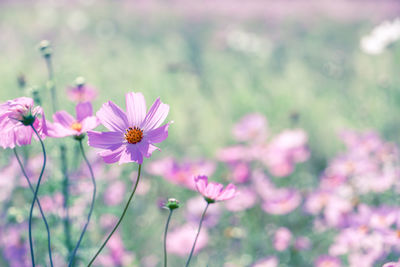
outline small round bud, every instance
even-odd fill
[[[42,40],[39,45],[39,49],[44,57],[50,57],[52,53],[51,46],[50,47],[50,42],[46,40]]]
[[[37,86],[33,86],[29,88],[28,87],[28,91],[30,95],[31,95],[34,100],[34,101],[37,105],[41,105],[41,104],[40,92]]]
[[[84,77],[80,76],[76,78],[75,81],[76,86],[81,87],[85,85],[86,81]]]
[[[166,204],[165,205],[168,209],[172,210],[176,209],[180,207],[180,204],[178,200],[174,198],[169,198]]]
[[[17,76],[17,80],[19,87],[23,89],[24,87],[25,89],[26,83],[25,75],[21,73]]]

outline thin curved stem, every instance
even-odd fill
[[[52,255],[51,244],[51,238],[50,231],[48,223],[41,206],[39,199],[37,198],[36,202],[37,202],[42,218],[44,222],[47,234],[48,243],[48,247],[49,259],[51,267],[53,267]],[[23,165],[21,160],[17,152],[16,148],[13,149],[13,150],[16,158],[23,174],[27,181],[32,193],[34,194],[34,189],[26,172]]]
[[[37,197],[40,185],[42,179],[46,164],[46,153],[43,141],[37,131],[33,125],[31,125],[31,127],[35,133],[39,140],[42,148],[43,156],[43,164],[37,183],[34,193],[34,195],[30,210],[29,217],[29,237],[30,251],[31,255],[32,267],[35,267],[34,251],[33,247],[32,228],[32,218],[34,205],[37,199]]]
[[[82,139],[79,140],[79,145],[81,153],[85,161],[90,172],[92,184],[93,186],[93,191],[91,204],[86,223],[85,224],[78,241],[74,249],[70,258],[69,265],[67,266],[71,267],[74,263],[74,259],[81,242],[89,224],[94,207],[96,194],[97,189],[96,188],[96,183],[93,171],[89,161],[88,160],[85,153],[82,143]]]
[[[164,235],[164,267],[167,267],[167,249],[166,245],[167,239],[167,235],[169,224],[173,211],[173,209],[170,209],[169,215],[166,223]]]
[[[141,164],[139,164],[138,171],[138,173],[135,185],[131,194],[126,205],[120,218],[117,223],[100,248],[95,255],[91,260],[87,266],[88,267],[90,267],[93,263],[111,237],[117,229],[120,224],[122,221],[130,204],[131,201],[136,190],[139,182],[141,171]]]
[[[197,240],[199,236],[203,221],[207,210],[210,204],[208,201],[207,204],[202,214],[201,219],[199,225],[198,232],[197,232],[195,240],[193,245],[188,259],[186,263],[185,267],[188,267],[192,257],[197,241]]]

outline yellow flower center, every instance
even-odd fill
[[[126,131],[125,136],[125,140],[127,140],[127,142],[131,144],[135,144],[141,141],[143,137],[143,131],[139,128],[135,126],[136,127],[129,127]]]
[[[73,122],[75,123],[72,123],[71,127],[70,125],[71,129],[72,129],[78,132],[82,130],[82,124],[78,122]]]

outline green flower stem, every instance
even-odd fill
[[[197,240],[199,236],[203,221],[207,210],[210,204],[210,202],[207,202],[207,204],[202,214],[201,219],[199,225],[198,232],[197,232],[195,240],[192,248],[188,259],[185,266],[188,267],[194,251],[197,241]]]
[[[170,220],[172,216],[173,210],[174,209],[170,209],[169,215],[166,223],[164,235],[164,267],[167,267],[167,249],[166,245],[167,239],[167,234]]]
[[[64,198],[63,204],[63,208],[65,212],[65,216],[63,220],[63,225],[65,237],[65,245],[67,249],[68,253],[67,259],[69,259],[73,249],[73,245],[71,239],[71,230],[69,212],[69,186],[68,165],[66,153],[66,148],[64,144],[60,144],[60,156],[61,170],[63,175],[62,186],[63,200]]]
[[[95,255],[91,260],[87,266],[88,267],[90,267],[93,263],[111,237],[117,229],[120,224],[122,221],[126,213],[132,199],[137,188],[139,182],[141,171],[141,164],[139,164],[138,171],[138,173],[135,185],[131,194],[126,205],[120,218],[115,226],[111,232],[103,243],[100,248]]]
[[[30,251],[31,255],[32,267],[35,267],[34,249],[33,247],[32,228],[32,224],[33,210],[35,202],[36,202],[41,180],[43,176],[46,164],[46,153],[43,141],[37,131],[33,125],[30,125],[33,130],[38,138],[40,142],[42,148],[43,156],[43,164],[37,183],[34,193],[34,195],[30,210],[29,217],[29,237]]]
[[[51,246],[51,238],[50,231],[48,223],[41,206],[39,199],[37,197],[36,201],[38,205],[42,218],[44,222],[47,234],[48,244],[48,250],[49,256],[50,266],[53,267],[52,253]],[[27,174],[25,170],[22,162],[17,152],[16,148],[13,149],[13,150],[16,158],[23,174],[27,181],[30,189],[34,195],[34,189]]]
[[[94,207],[96,194],[96,183],[93,171],[89,161],[88,160],[85,153],[82,143],[82,139],[79,139],[79,145],[81,153],[89,169],[93,186],[92,200],[86,223],[85,224],[78,241],[72,253],[69,263],[69,267],[73,266],[74,262],[74,259],[78,249],[89,224]]]

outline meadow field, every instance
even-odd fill
[[[173,211],[167,237],[168,266],[185,267],[200,221],[204,222],[190,264],[199,267],[297,267],[380,266],[400,258],[400,154],[400,1],[272,1],[118,0],[0,1],[0,228],[0,266],[11,267],[32,266],[28,231],[30,209],[34,196],[21,170],[22,165],[35,189],[39,176],[43,178],[37,195],[50,228],[53,264],[49,262],[48,238],[38,206],[34,206],[31,226],[36,266],[86,266],[120,217],[137,180],[138,166],[143,166],[139,185],[122,223],[92,266],[133,266],[148,267],[165,266],[163,247],[164,230],[169,213],[164,205],[168,198],[179,199],[180,207]],[[131,95],[136,106],[142,92],[148,109],[157,98],[169,106],[168,117],[156,124],[170,123],[166,139],[155,143],[161,149],[144,156],[143,163],[135,157],[108,162],[92,135],[114,128],[101,119],[109,100],[126,111],[125,102]],[[44,110],[34,119],[48,121],[49,132],[40,132],[47,154],[47,163],[42,177],[43,153],[37,137],[24,144],[18,143],[18,130],[7,128],[12,99],[28,97]],[[82,125],[71,124],[70,128],[79,132],[75,137],[56,135],[57,111],[64,110],[75,116],[76,105],[90,102],[99,125],[81,133]],[[236,186],[235,196],[228,200],[212,202],[204,218],[200,216],[211,197],[203,194],[193,179],[199,175],[208,175],[208,180]],[[71,256],[87,219],[93,192],[90,169],[81,153],[85,151],[97,185],[93,212],[86,232],[72,262]],[[146,139],[133,140],[129,133],[138,133],[127,127],[123,144],[136,145]],[[27,127],[23,113],[18,127]],[[85,90],[93,90],[94,96],[85,95]],[[15,153],[19,153],[22,163],[18,164]],[[74,90],[83,95],[74,98]],[[140,132],[146,137],[145,125]]]

